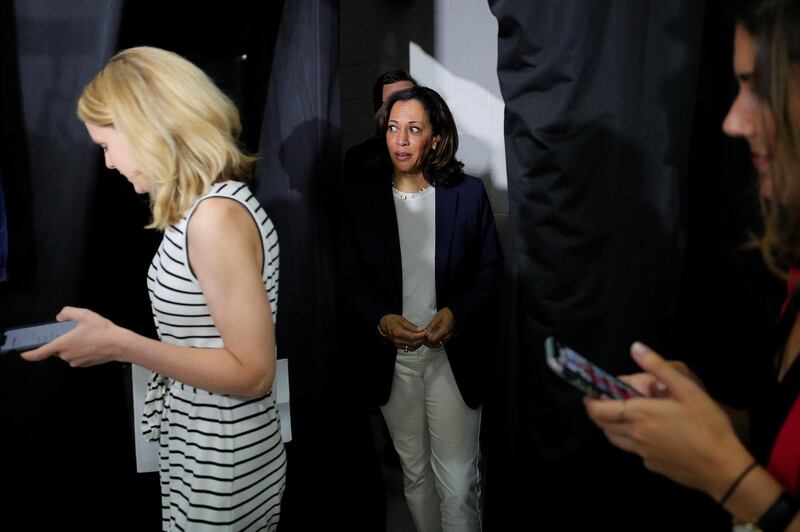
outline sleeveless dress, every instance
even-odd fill
[[[145,437],[160,443],[159,459],[163,530],[276,530],[285,483],[286,457],[280,433],[279,419],[272,391],[263,397],[255,399],[212,393],[154,373],[148,386],[142,428]],[[270,301],[273,321],[277,318],[279,248],[277,234],[271,221],[247,186],[234,180],[217,183],[187,211],[178,223],[168,228],[149,269],[147,280],[156,328],[161,342],[195,348],[222,348],[224,344],[210,314],[205,298],[187,260],[187,224],[197,205],[207,198],[228,198],[245,206],[261,232],[264,254],[262,279]]]

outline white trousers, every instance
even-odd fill
[[[381,409],[403,468],[405,497],[418,532],[479,532],[481,528],[479,501],[479,439],[481,411],[469,408],[462,399],[444,349],[430,350],[423,346],[415,352],[398,354],[389,402]]]

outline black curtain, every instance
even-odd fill
[[[75,103],[83,87],[115,49],[122,0],[86,0],[71,4],[54,1],[34,0],[3,3],[3,125],[4,137],[3,160],[9,216],[9,240],[14,253],[9,256],[9,283],[2,291],[6,304],[0,310],[0,326],[55,314],[65,301],[77,298],[83,270],[89,208],[98,176],[95,152],[83,126],[75,117]]]
[[[84,0],[78,2],[34,1],[2,2],[2,150],[0,158],[7,209],[9,249],[7,282],[0,284],[0,327],[53,319],[63,304],[85,304],[84,287],[91,212],[100,173],[97,152],[75,114],[75,104],[82,89],[115,49],[122,1]],[[0,423],[3,427],[0,450],[5,458],[4,477],[9,488],[4,501],[4,519],[11,528],[44,529],[75,526],[94,530],[124,514],[136,524],[136,504],[125,496],[132,450],[127,418],[117,415],[125,409],[120,367],[114,365],[76,372],[57,360],[31,365],[14,356],[0,357]]]
[[[0,163],[0,282],[6,281],[7,277],[8,243],[7,220],[5,201],[5,187],[3,186],[2,171],[2,166]]]
[[[287,490],[282,509],[281,530],[313,530],[341,526],[354,530],[380,530],[384,526],[381,506],[383,485],[371,465],[376,464],[367,415],[353,398],[356,385],[347,355],[338,353],[337,334],[346,325],[335,322],[335,241],[340,192],[340,101],[338,71],[339,2],[334,0],[296,0],[284,5],[267,93],[256,174],[256,194],[278,229],[280,249],[280,286],[277,327],[278,356],[289,360],[293,441],[288,446]]]
[[[639,459],[612,448],[586,417],[579,393],[558,379],[545,365],[543,338],[552,334],[613,373],[628,373],[636,369],[628,353],[631,342],[638,339],[669,355],[674,351],[686,248],[686,181],[705,2],[643,0],[565,1],[489,0],[499,24],[498,73],[505,104],[505,127],[510,209],[512,278],[507,360],[500,362],[491,413],[499,419],[490,436],[486,515],[487,529],[504,530],[508,521],[580,530],[604,523],[618,530],[678,529],[690,514],[699,528],[720,523],[721,515],[709,500],[645,471]]]

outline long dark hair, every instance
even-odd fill
[[[764,233],[758,242],[767,265],[774,273],[785,278],[787,267],[800,260],[800,133],[800,110],[793,101],[800,86],[797,82],[800,75],[800,3],[796,0],[740,1],[736,15],[737,22],[755,38],[757,45],[754,78],[754,89],[774,117],[776,137],[769,178],[772,182],[773,200],[762,198],[762,209],[765,225]]]
[[[428,150],[420,164],[422,173],[426,180],[434,186],[449,186],[463,181],[463,164],[455,158],[458,147],[458,134],[456,125],[451,112],[441,96],[435,90],[421,86],[416,86],[395,93],[388,99],[379,116],[379,131],[385,135],[392,108],[398,101],[405,101],[414,100],[419,102],[425,110],[432,127],[433,136],[439,138],[435,150]],[[389,168],[388,151],[384,149],[383,157]]]

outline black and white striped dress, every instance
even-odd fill
[[[285,483],[286,457],[281,438],[278,414],[272,392],[261,398],[251,399],[212,393],[154,374],[148,388],[142,425],[145,437],[160,442],[159,462],[162,500],[162,526],[164,530],[275,530],[280,516],[280,505]],[[262,277],[270,302],[273,320],[277,317],[279,248],[277,234],[271,221],[247,186],[234,180],[214,184],[206,195],[199,199],[180,221],[166,231],[148,272],[148,284],[155,323],[160,339],[165,343],[194,348],[221,348],[224,344],[213,321],[198,282],[188,266],[186,232],[188,221],[198,204],[205,199],[215,197],[230,198],[244,205],[256,221],[261,232],[265,254]]]

